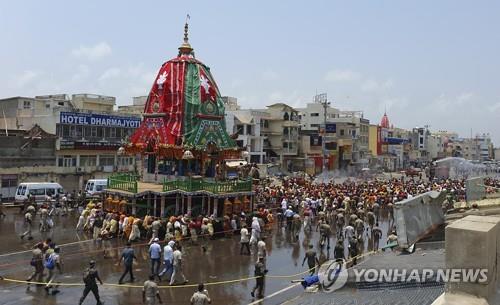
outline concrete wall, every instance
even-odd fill
[[[446,196],[444,192],[431,191],[403,201],[399,202],[394,205],[394,215],[399,247],[407,248],[416,242],[429,231],[444,223],[445,220],[442,208],[442,204]]]
[[[446,227],[445,235],[446,255],[446,268],[450,268],[467,269],[471,268],[480,269],[487,269],[487,275],[488,279],[486,282],[468,283],[461,282],[455,283],[447,283],[446,288],[446,294],[466,293],[476,297],[486,298],[492,304],[499,304],[499,299],[497,293],[497,288],[499,273],[498,264],[500,257],[500,217],[484,216],[474,216],[472,215],[456,221]]]
[[[486,191],[484,185],[484,177],[474,177],[466,180],[466,196],[467,202],[469,202],[484,199],[486,195]]]

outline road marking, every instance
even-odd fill
[[[265,298],[260,299],[248,304],[248,305],[252,305],[259,304],[263,301],[267,299],[269,299],[275,296],[300,285],[302,284],[300,283],[296,283],[292,285],[275,292],[274,293],[264,297]]]
[[[26,253],[28,253],[32,252],[32,249],[27,250],[21,251],[8,253],[4,254],[1,254],[0,257],[2,257],[14,255]],[[72,245],[76,244],[83,243],[91,241],[93,241],[93,239],[89,239],[87,240],[77,241],[64,244],[57,245],[60,247]]]

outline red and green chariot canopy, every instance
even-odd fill
[[[171,155],[179,159],[185,149],[202,152],[207,150],[208,146],[214,147],[219,151],[234,152],[238,151],[235,141],[226,133],[224,117],[224,105],[220,93],[209,68],[194,57],[186,35],[185,42],[180,48],[179,56],[163,64],[159,71],[151,89],[144,110],[144,118],[140,126],[130,138],[126,151],[130,153],[157,153],[161,155]]]

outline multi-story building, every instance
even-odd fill
[[[142,115],[144,108],[145,105],[148,97],[146,96],[138,96],[132,98],[133,102],[132,105],[126,105],[118,106],[117,112],[120,113],[124,113],[128,115],[130,114],[141,115]]]
[[[269,161],[274,162],[279,162],[283,168],[289,171],[303,170],[303,159],[299,159],[299,130],[300,124],[298,111],[289,105],[282,103],[277,103],[266,107],[268,108],[260,111],[268,113],[268,117],[262,122],[261,135],[267,137],[264,141],[264,150]]]
[[[125,170],[134,170],[135,162],[133,157],[117,155],[117,151],[124,141],[140,123],[140,117],[136,115],[130,115],[122,113],[118,115],[113,110],[115,103],[115,97],[87,94],[75,94],[70,97],[66,95],[57,95],[37,96],[33,98],[25,97],[14,97],[0,100],[0,105],[4,110],[7,129],[28,131],[37,126],[46,134],[56,136],[54,155],[43,155],[43,157],[51,157],[54,161],[51,166],[46,166],[37,169],[39,178],[32,177],[30,169],[16,169],[12,167],[4,167],[0,169],[2,175],[19,175],[19,182],[36,180],[53,181],[58,181],[68,190],[74,190],[81,189],[87,179],[105,177],[114,171]]]
[[[379,125],[370,125],[369,130],[369,149],[372,156],[372,165],[376,165],[381,166],[387,170],[393,171],[402,169],[408,166],[410,151],[409,138],[408,131],[400,128],[396,128],[390,124],[389,119],[385,112]]]
[[[303,153],[306,161],[306,168],[309,173],[320,173],[323,169],[323,164],[327,170],[341,169],[345,170],[352,169],[360,169],[367,166],[369,161],[369,121],[363,117],[363,112],[359,111],[341,111],[332,107],[325,103],[314,102],[307,104],[305,108],[298,109],[300,112],[301,128],[300,132],[301,136],[301,153]],[[321,152],[324,146],[325,151]]]
[[[226,129],[229,134],[237,135],[236,142],[239,147],[244,148],[248,151],[249,154],[248,161],[260,164],[267,162],[266,153],[264,149],[265,143],[268,143],[268,137],[262,133],[262,129],[268,129],[270,116],[267,112],[259,110],[226,110],[226,114],[225,118],[226,124]]]
[[[477,135],[474,140],[476,141],[478,150],[479,160],[482,161],[493,159],[493,145],[491,141],[491,138],[489,134],[484,134],[480,135]]]
[[[300,153],[304,158],[304,167],[306,172],[310,174],[318,174],[322,172],[324,166],[329,170],[335,169],[335,160],[337,153],[337,143],[334,136],[336,124],[330,122],[339,116],[339,110],[328,105],[316,102],[306,104],[306,107],[297,109],[299,111],[300,125]],[[327,124],[327,128],[323,127],[326,119]],[[325,151],[321,151],[324,143]],[[325,154],[327,157],[325,160]]]

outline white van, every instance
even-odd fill
[[[107,179],[92,179],[88,180],[86,185],[85,187],[85,191],[88,196],[91,196],[99,194],[107,187]]]
[[[63,195],[64,193],[62,186],[58,183],[47,183],[41,182],[39,183],[20,183],[16,190],[15,197],[15,202],[18,203],[23,202],[28,199],[28,195],[35,198],[35,202],[42,202],[46,200],[47,196],[55,196],[56,194]]]

